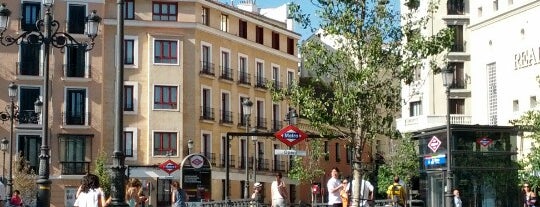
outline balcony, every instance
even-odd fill
[[[258,88],[266,89],[267,85],[266,87],[266,78],[265,78],[262,76],[255,76],[256,80],[255,87]]]
[[[74,162],[60,161],[62,173],[64,175],[84,175],[89,172],[89,168],[90,162]]]
[[[267,127],[266,118],[264,117],[257,117],[256,120],[256,128],[259,129],[267,129]]]
[[[219,78],[222,79],[226,80],[233,81],[233,70],[231,69],[227,66],[221,66],[221,70]]]
[[[465,14],[465,5],[463,0],[448,0],[447,3],[447,14],[450,15],[461,15]]]
[[[201,113],[200,120],[209,120],[213,121],[214,119],[214,108],[208,107],[201,107]]]
[[[208,75],[211,76],[215,76],[214,68],[214,64],[210,62],[205,61],[201,61],[201,69],[200,74]]]
[[[86,124],[91,122],[90,119],[90,112],[72,114],[71,112],[62,112],[62,116],[63,124],[64,126],[71,125],[86,125]]]
[[[233,112],[224,110],[221,110],[220,115],[220,123],[232,124],[233,123],[232,119],[233,121],[232,115],[233,117]]]
[[[446,115],[441,116],[437,116],[433,115],[434,116],[420,115],[422,116],[417,116],[397,119],[397,129],[401,132],[411,132],[429,128],[446,125]],[[471,116],[469,115],[452,114],[449,121],[453,124],[466,125],[471,125],[472,123]]]
[[[238,83],[241,84],[247,85],[251,85],[250,74],[245,72],[239,72],[239,76]]]

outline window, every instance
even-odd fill
[[[133,20],[134,18],[135,9],[134,0],[125,0],[124,17],[127,20]]]
[[[413,101],[415,102],[410,102],[409,110],[410,110],[409,116],[411,117],[418,116],[422,115],[422,102],[420,101]]]
[[[450,15],[460,15],[464,14],[464,0],[448,0],[447,3],[447,14]]]
[[[221,27],[220,27],[222,31],[228,32],[228,27],[229,27],[228,23],[229,19],[228,21],[228,15],[222,14],[221,17]]]
[[[263,35],[264,30],[263,27],[257,26],[256,29],[256,42],[260,44],[264,44],[264,33]]]
[[[164,40],[155,40],[154,47],[154,63],[173,64],[178,64],[178,41]]]
[[[248,84],[250,84],[249,73],[248,74],[247,61],[247,57],[240,56],[239,59],[239,83]]]
[[[80,4],[69,4],[68,11],[68,28],[67,26],[68,33],[83,34],[84,34],[85,30],[86,12],[86,5]]]
[[[176,21],[177,19],[177,3],[159,2],[153,2],[152,20],[157,21]]]
[[[177,86],[171,86],[158,85],[154,86],[154,109],[177,109]]]
[[[341,157],[339,143],[335,143],[335,160],[336,162],[340,162],[341,161]]]
[[[221,110],[220,122],[223,123],[232,123],[232,113],[230,109],[230,94],[225,92],[222,92],[221,99]]]
[[[453,82],[451,86],[452,89],[465,89],[466,84],[465,80],[464,67],[464,63],[462,62],[450,62],[449,65],[455,69],[454,72],[454,78]]]
[[[262,62],[258,62],[257,60],[256,65],[256,82],[255,86],[257,87],[264,88],[265,86],[265,81],[266,83],[264,76],[264,63]]]
[[[154,156],[177,156],[177,133],[175,132],[154,132]]]
[[[247,21],[241,20],[239,20],[239,36],[243,38],[247,38]]]
[[[260,129],[265,129],[267,128],[266,123],[265,113],[264,108],[265,108],[264,103],[263,101],[257,100],[256,103],[256,123],[256,127]]]
[[[71,44],[73,45],[68,45],[66,48],[66,55],[65,76],[68,77],[72,77],[83,78],[87,77],[86,74],[86,47],[82,45]]]
[[[22,152],[22,154],[26,159],[27,160],[29,165],[30,165],[30,169],[35,170],[33,171],[38,172],[39,161],[39,157],[41,144],[41,136],[39,135],[19,135],[18,138],[18,151],[16,152]]]
[[[478,7],[477,11],[478,15],[478,17],[482,17],[482,13],[483,11],[482,7]]]
[[[281,130],[282,126],[281,117],[280,119],[281,115],[280,108],[279,104],[273,104],[272,107],[272,131],[277,131]]]
[[[274,88],[280,89],[281,87],[281,85],[279,75],[279,67],[275,66],[272,66],[272,84]]]
[[[221,51],[221,73],[220,78],[228,80],[232,80],[232,71],[230,67],[230,55],[229,51]]]
[[[39,119],[39,115],[35,113],[34,106],[35,101],[40,98],[41,88],[36,86],[20,86],[19,89],[20,90],[18,120],[19,124],[38,124]]]
[[[498,5],[499,7],[498,2],[498,0],[494,0],[493,3],[493,9],[494,11],[498,11]]]
[[[40,62],[40,57],[41,45],[39,44],[33,44],[22,42],[21,41],[20,48],[20,61],[18,65],[18,71],[20,75],[37,76],[39,76]]]
[[[465,114],[465,100],[463,99],[450,99],[450,114]]]
[[[537,101],[536,96],[531,96],[530,99],[530,108],[536,108],[537,104]]]
[[[87,94],[86,93],[86,89],[80,88],[66,88],[66,97],[65,102],[66,100],[65,109],[66,107],[65,116],[65,125],[86,125],[86,98]]]
[[[324,152],[329,152],[329,145],[328,141],[324,141]],[[329,154],[331,153],[326,153],[325,156],[325,160],[328,161],[329,159]]]
[[[202,25],[203,24],[209,26],[210,22],[209,13],[209,9],[205,7],[202,7],[201,18]]]
[[[292,87],[292,85],[294,82],[294,71],[287,71],[287,84],[288,88]]]
[[[213,120],[214,118],[214,114],[213,109],[211,106],[211,98],[212,94],[211,93],[211,89],[207,88],[203,88],[201,94],[202,101],[201,112],[201,119],[206,120]]]
[[[280,49],[280,44],[279,33],[276,32],[272,32],[272,48],[278,50]]]
[[[464,52],[464,48],[463,29],[463,25],[448,25],[448,26],[454,33],[454,42],[451,48],[451,52]]]
[[[124,85],[124,111],[134,111],[134,86],[132,85]]]
[[[519,100],[513,100],[513,112],[518,112],[519,110]]]
[[[134,132],[132,131],[124,131],[124,142],[125,146],[124,153],[126,157],[133,157],[134,155],[133,145],[134,137]]]
[[[40,6],[41,8],[40,2],[23,2],[22,6],[22,10],[21,29],[24,31],[37,31],[36,23],[38,19],[40,19],[41,16],[40,11]]]
[[[296,46],[294,42],[294,39],[288,37],[287,40],[287,53],[291,55],[294,55],[294,50]]]
[[[211,148],[212,144],[211,140],[211,134],[205,133],[203,133],[202,136],[202,144],[203,148],[202,151],[205,156],[210,159],[212,158],[212,153],[211,155],[212,150]]]
[[[492,125],[497,125],[497,120],[498,106],[497,104],[498,100],[497,94],[498,94],[497,90],[497,86],[496,63],[490,63],[486,65],[487,80],[488,82],[487,86],[488,108],[488,116],[489,124]]]
[[[124,52],[125,50],[124,63],[126,65],[134,65],[135,54],[134,49],[135,44],[135,40],[131,39],[125,39],[124,42]]]
[[[87,135],[72,135],[64,134],[59,137],[60,147],[59,151],[60,157],[61,168],[62,174],[83,175],[89,172],[89,168],[90,162],[85,159],[88,157],[91,159],[91,147],[92,143],[91,141],[91,137]]]

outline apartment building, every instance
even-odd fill
[[[169,205],[169,185],[171,181],[180,179],[181,171],[169,174],[155,166],[170,159],[180,164],[189,151],[201,154],[208,158],[212,166],[211,192],[205,192],[205,200],[225,200],[225,167],[226,133],[251,131],[274,132],[287,125],[285,121],[289,106],[287,102],[272,102],[269,85],[284,88],[296,81],[298,68],[297,45],[300,35],[292,31],[286,20],[286,7],[278,8],[271,15],[282,17],[280,21],[262,15],[253,1],[241,1],[234,5],[211,1],[195,0],[191,1],[126,1],[125,16],[125,51],[124,122],[128,175],[142,180],[151,197],[151,203],[158,206]],[[265,201],[270,202],[270,186],[275,171],[287,172],[289,161],[287,156],[274,155],[274,149],[287,149],[285,145],[271,137],[259,137],[256,141],[247,137],[232,137],[230,148],[230,199],[238,199],[244,196],[246,180],[245,169],[252,167],[251,160],[246,167],[245,161],[257,156],[257,182],[263,183],[265,191]],[[115,1],[105,1],[103,45],[114,45],[116,26],[116,12]],[[103,60],[103,91],[112,91],[114,81],[114,56],[104,55]],[[247,120],[241,105],[247,98],[253,102],[251,115]],[[112,109],[114,94],[104,92],[103,108]],[[300,199],[301,194],[296,192],[294,182],[286,179],[293,200]],[[103,137],[112,137],[113,126],[103,121]],[[116,48],[104,46],[102,54],[114,54]],[[103,111],[102,115],[105,120],[113,120],[113,113]],[[254,184],[251,170],[249,194]],[[188,149],[188,140],[193,140],[193,149]],[[111,146],[104,142],[103,147],[112,151]],[[248,121],[249,129],[245,127]]]

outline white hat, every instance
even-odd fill
[[[254,187],[262,187],[263,186],[260,182],[256,182],[254,185]]]

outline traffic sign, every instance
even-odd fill
[[[434,135],[430,141],[429,140],[428,147],[435,153],[437,151],[440,146],[442,142],[435,136]]]
[[[275,149],[274,152],[275,155],[291,155],[302,156],[306,156],[306,151],[289,150],[277,149]]]
[[[160,164],[159,167],[161,169],[168,173],[169,175],[175,171],[181,168],[180,167],[178,164],[171,160],[168,160],[163,163]]]
[[[488,146],[489,145],[494,141],[488,137],[481,137],[483,138],[478,138],[477,141],[477,143],[483,146],[484,147]]]
[[[302,141],[307,138],[307,134],[306,134],[295,126],[293,125],[289,125],[276,132],[274,135],[276,138],[288,146],[291,147],[301,141]]]

